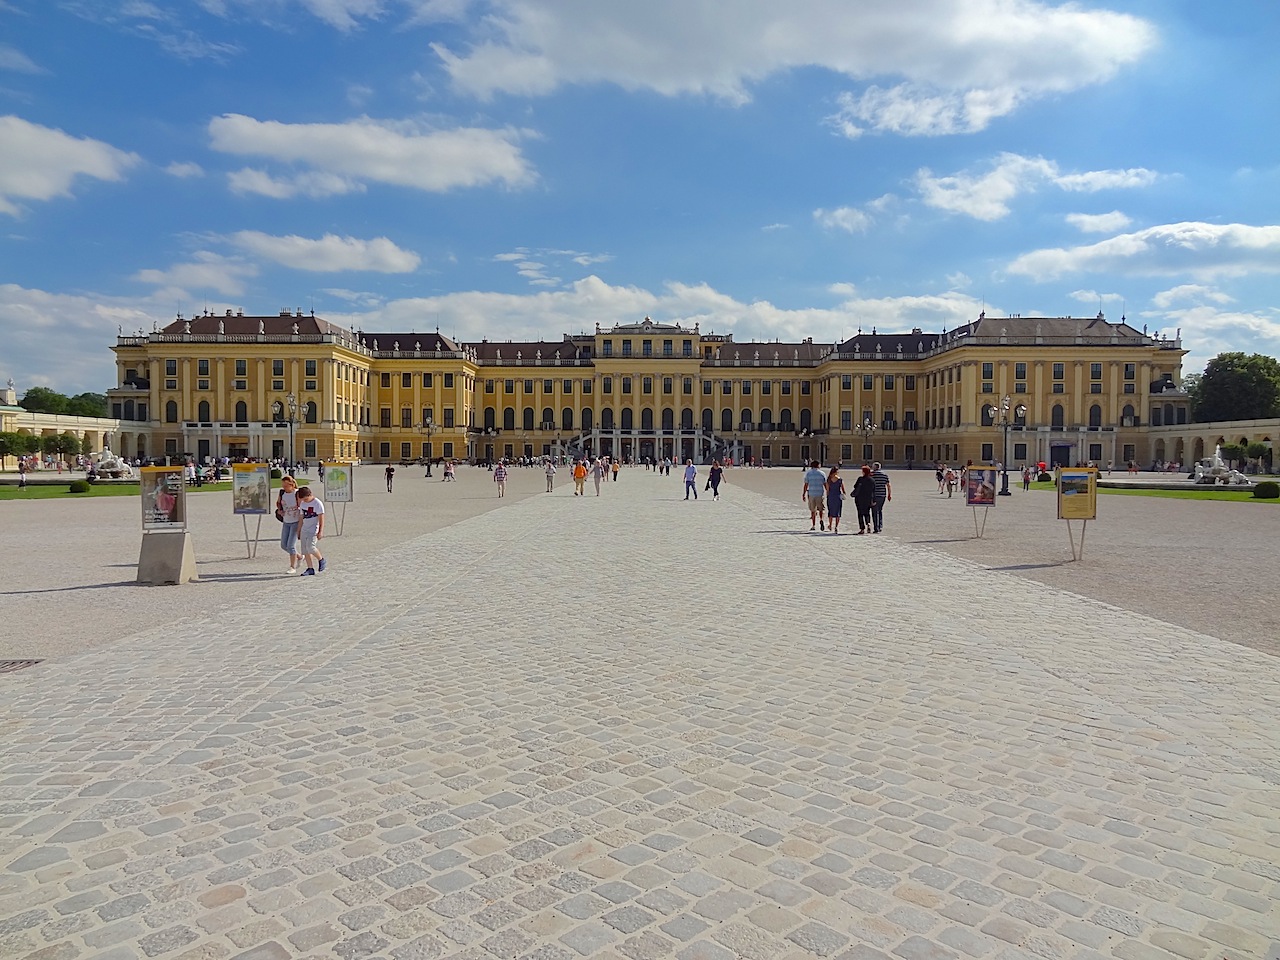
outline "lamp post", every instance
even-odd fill
[[[425,458],[426,462],[426,478],[431,478],[432,456],[431,439],[435,426],[431,417],[426,415],[419,426],[427,436],[427,449]]]
[[[1024,419],[1027,408],[1022,403],[1013,407],[1010,395],[1004,395],[998,407],[992,403],[985,406],[984,411],[992,420],[993,424],[1001,429],[1003,437],[1001,469],[1001,488],[998,495],[1005,496],[1011,495],[1008,483],[1008,442],[1009,430],[1019,420]]]
[[[296,449],[294,435],[297,412],[297,398],[292,392],[286,395],[286,399],[289,429],[289,451],[287,468],[286,472],[293,476]]]
[[[864,417],[863,421],[855,429],[862,435],[864,442],[864,455],[865,453],[865,447],[869,444],[877,429],[877,425],[868,417]],[[865,458],[871,460],[875,458],[874,457]]]

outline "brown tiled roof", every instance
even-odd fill
[[[437,331],[421,332],[391,332],[379,331],[375,332],[361,331],[358,335],[358,339],[364,347],[371,350],[388,351],[397,349],[396,343],[400,351],[455,352],[461,349],[460,343]]]
[[[539,354],[544,362],[552,362],[557,354],[563,360],[574,359],[577,355],[577,349],[573,343],[562,340],[556,341],[492,341],[485,340],[467,344],[476,354],[481,362],[496,362],[500,356],[502,364],[514,363],[518,353],[522,362],[533,363]]]
[[[217,315],[209,314],[176,319],[163,328],[162,333],[169,335],[189,334],[204,336],[223,334],[230,336],[249,336],[261,334],[268,336],[291,336],[296,323],[298,333],[304,335],[349,335],[349,330],[312,315],[281,315],[271,316]]]

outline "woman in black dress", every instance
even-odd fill
[[[874,499],[874,482],[871,476],[871,467],[864,464],[861,469],[861,475],[854,483],[852,494],[859,521],[859,534],[864,534],[872,527],[871,510]]]

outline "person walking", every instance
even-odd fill
[[[585,496],[585,482],[587,475],[587,469],[584,461],[576,460],[573,472],[573,476],[575,487],[574,496]]]
[[[824,514],[825,508],[825,495],[826,475],[821,471],[819,460],[813,460],[804,476],[804,487],[801,499],[806,502],[809,508],[811,517],[811,532],[815,530],[815,524],[818,529],[825,530]]]
[[[1024,491],[1029,491],[1032,475],[1030,466],[1024,466],[1022,473],[1022,485]]]
[[[494,467],[493,478],[497,486],[498,493],[497,494],[499,498],[504,497],[507,479],[507,471],[504,460],[499,459]]]
[[[550,493],[553,492],[553,484],[556,471],[556,467],[554,461],[548,459],[545,466],[546,484],[546,492]]]
[[[292,476],[284,476],[282,480],[276,503],[276,513],[282,522],[280,543],[281,549],[289,555],[289,574],[297,574],[301,555],[299,549],[299,529],[301,518],[301,513],[298,503],[298,485]]]
[[[845,492],[843,479],[839,475],[839,466],[831,468],[827,476],[826,484],[827,516],[831,533],[838,534],[842,513],[842,502],[845,496]]]
[[[691,492],[693,495],[693,499],[697,501],[698,497],[696,488],[697,470],[691,459],[687,459],[684,471],[685,493],[684,499],[687,501]]]
[[[388,464],[385,469],[386,488],[388,493],[392,492],[394,473],[395,475],[395,468],[389,464]]]
[[[891,486],[888,476],[884,473],[881,462],[873,462],[871,477],[874,483],[874,497],[871,510],[871,514],[874,527],[874,533],[882,533],[883,523],[883,510],[886,503],[891,501]]]
[[[606,468],[601,458],[596,458],[593,462],[591,469],[591,475],[593,482],[596,496],[600,497],[601,482],[605,475]]]
[[[317,562],[319,572],[324,572],[327,566],[327,561],[320,552],[319,543],[323,536],[324,513],[324,504],[314,495],[309,486],[303,486],[297,489],[297,500],[301,518],[299,551],[305,559],[307,565],[302,575],[312,576],[318,573],[313,561]]]
[[[618,479],[618,475],[620,470],[620,461],[614,460],[611,466],[612,474],[612,478],[615,483]]]
[[[709,472],[708,484],[713,494],[713,500],[719,500],[719,486],[723,479],[724,471],[718,460],[714,460]]]
[[[871,466],[864,464],[861,468],[861,475],[855,480],[852,492],[860,529],[858,534],[864,534],[874,529],[872,523],[871,512],[874,499],[875,484],[871,477]]]

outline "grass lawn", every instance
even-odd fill
[[[0,485],[0,501],[13,500],[79,499],[97,497],[140,497],[140,483],[103,483],[93,484],[88,492],[75,494],[69,492],[70,479],[65,482],[49,485],[30,485],[23,491],[15,485]],[[191,486],[187,487],[189,495],[197,495],[212,492],[230,492],[231,480],[218,483],[206,483],[201,487]],[[279,480],[271,480],[271,487],[278,488],[280,484]],[[300,485],[310,483],[306,478],[297,478]]]
[[[1099,487],[1098,492],[1102,495],[1135,496],[1195,500],[1236,501],[1277,504],[1280,500],[1255,498],[1250,490],[1244,490],[1221,487],[1191,490],[1125,489],[1117,488]],[[1053,482],[1033,482],[1031,486],[1033,490],[1042,490],[1053,491],[1057,488]]]

